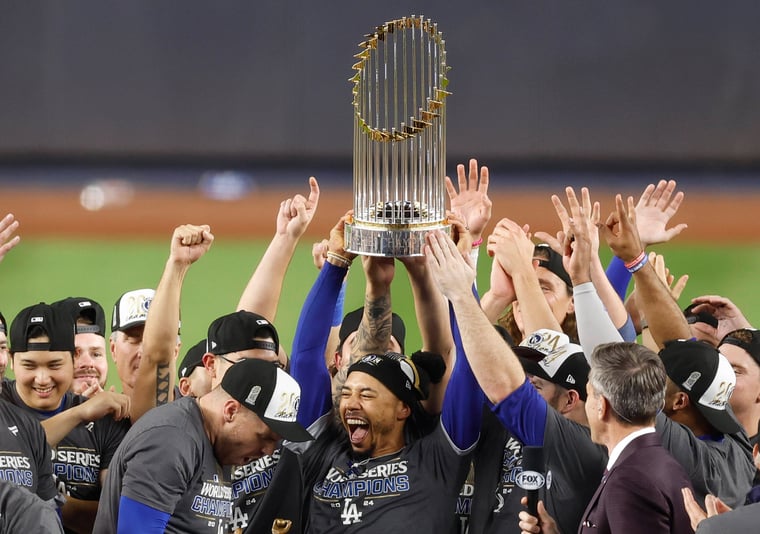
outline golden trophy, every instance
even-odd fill
[[[365,37],[353,68],[357,72],[350,80],[353,84],[354,129],[353,168],[354,218],[345,228],[346,249],[357,254],[390,257],[422,255],[425,233],[434,229],[449,229],[445,214],[446,98],[450,93],[445,90],[448,83],[445,44],[436,24],[420,16],[411,16],[387,22]]]

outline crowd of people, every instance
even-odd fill
[[[312,247],[317,279],[304,299],[290,351],[283,347],[274,323],[288,266],[319,205],[317,179],[309,179],[309,193],[283,200],[276,215],[276,231],[233,311],[215,319],[184,354],[179,332],[181,295],[186,274],[210,249],[215,237],[207,224],[176,227],[158,287],[127,290],[114,304],[109,332],[104,307],[91,297],[71,297],[47,304],[37,296],[9,322],[0,314],[0,373],[11,363],[15,379],[3,378],[0,394],[0,532],[133,533],[279,533],[394,532],[411,527],[422,533],[705,533],[753,531],[760,520],[760,334],[728,297],[697,295],[685,311],[677,304],[688,279],[670,274],[663,257],[647,247],[674,239],[686,226],[671,223],[685,197],[672,180],[649,185],[637,200],[618,195],[607,218],[587,188],[551,196],[559,232],[535,231],[505,217],[486,233],[491,217],[488,169],[472,160],[445,183],[450,202],[447,228],[428,231],[423,256],[393,258],[356,255],[347,249],[343,231],[353,212],[340,215],[329,236]],[[405,320],[392,310],[391,287],[398,268],[407,271],[416,316]],[[360,262],[366,284],[364,306],[343,314],[348,270]],[[0,262],[19,242],[18,223],[11,214],[0,221]],[[490,261],[489,288],[476,287],[477,262]],[[407,347],[406,329],[418,327],[423,346]],[[110,353],[121,390],[106,387]],[[598,253],[604,244],[615,256],[605,268]]]

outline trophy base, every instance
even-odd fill
[[[430,224],[398,227],[390,227],[382,225],[367,225],[356,222],[345,225],[344,241],[346,250],[355,254],[371,256],[388,257],[422,256],[425,242],[425,234],[430,231],[440,229],[450,234],[450,225],[441,222]]]

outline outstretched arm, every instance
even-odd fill
[[[241,296],[236,310],[245,310],[257,313],[272,321],[275,317],[286,272],[299,240],[308,227],[317,209],[320,192],[316,178],[310,176],[309,181],[310,192],[307,199],[299,194],[285,200],[280,204],[276,224],[276,233],[256,268]]]
[[[660,180],[657,185],[649,184],[642,193],[635,207],[636,223],[642,245],[644,249],[651,245],[670,241],[686,229],[687,225],[682,223],[667,229],[667,226],[678,210],[684,199],[684,193],[680,191],[676,192],[676,181]],[[621,300],[625,300],[626,292],[631,276],[619,258],[614,257],[607,269],[607,275],[619,296]]]
[[[662,347],[666,341],[677,339],[687,339],[691,337],[687,322],[677,303],[670,294],[670,290],[660,279],[648,259],[638,235],[635,218],[633,199],[629,196],[627,210],[621,195],[616,195],[616,208],[601,228],[605,238],[613,253],[627,265],[633,273],[637,294],[637,302],[648,322],[651,333],[658,347]]]
[[[505,218],[499,222],[488,240],[488,253],[496,259],[507,274],[511,277],[523,322],[523,332],[528,333],[544,328],[560,331],[561,327],[543,294],[535,268],[533,257],[535,247],[525,230],[513,221]]]
[[[324,359],[325,348],[330,332],[332,316],[342,283],[348,270],[346,263],[354,258],[343,249],[343,227],[350,218],[350,212],[341,218],[331,232],[327,250],[332,253],[326,259],[302,307],[295,333],[291,356],[291,373],[301,387],[301,402],[297,420],[307,428],[332,407],[331,380]]]
[[[178,349],[178,332],[180,317],[180,297],[184,279],[190,267],[209,250],[214,238],[208,225],[183,225],[176,228],[173,233],[170,246],[170,253],[148,313],[143,336],[143,355],[139,363],[132,400],[131,417],[133,423],[146,412],[159,404],[163,404],[171,400],[168,396],[172,393],[171,382],[175,375],[173,362],[176,357]]]

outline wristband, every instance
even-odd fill
[[[624,265],[629,270],[634,266],[641,262],[647,256],[646,251],[642,250],[642,252],[636,257],[632,260],[628,262],[625,262]]]
[[[648,262],[648,255],[641,253],[643,254],[643,258],[633,265],[629,267],[626,263],[626,267],[629,272],[633,274],[645,266]]]
[[[479,246],[483,243],[483,239],[482,237],[472,243],[472,247],[474,248]]]
[[[333,252],[329,251],[327,253],[327,258],[332,259],[340,263],[343,267],[348,268],[351,266],[353,260],[352,260]]]

